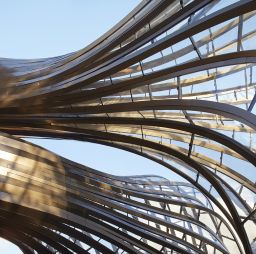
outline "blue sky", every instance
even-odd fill
[[[139,0],[54,0],[0,0],[0,28],[1,34],[0,53],[0,57],[15,58],[37,58],[61,55],[82,48],[94,40],[105,32],[121,19],[139,3]],[[121,175],[148,174],[155,174],[170,177],[171,175],[168,170],[148,160],[132,154],[115,149],[89,143],[70,141],[54,141],[42,139],[37,139],[32,141],[53,151],[61,155],[86,165],[112,174]],[[0,239],[0,253],[5,253],[12,254],[21,252],[14,246],[12,246],[2,239]]]
[[[0,57],[24,58],[33,58],[55,56],[71,52],[84,47],[110,28],[122,18],[140,2],[139,0],[75,0],[7,0],[0,0],[1,7],[0,12],[0,24],[1,32]]]

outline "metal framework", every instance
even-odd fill
[[[234,253],[252,254],[256,237],[256,142],[256,118],[255,114],[256,90],[256,0],[182,0],[143,0],[137,7],[110,30],[84,49],[59,57],[32,60],[0,59],[0,180],[0,235],[19,246],[24,253],[108,253]],[[22,137],[41,137],[77,140],[96,143],[125,150],[147,158],[164,166],[182,181],[169,181],[161,177],[148,175],[120,177],[111,175],[80,165],[23,140]]]

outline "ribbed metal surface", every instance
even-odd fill
[[[255,214],[256,202],[256,158],[255,154],[256,124],[255,110],[256,68],[256,1],[250,0],[231,1],[217,0],[199,0],[189,1],[154,0],[144,1],[114,27],[86,48],[64,56],[34,60],[0,59],[0,129],[3,133],[0,139],[1,201],[1,235],[18,245],[26,253],[53,253],[57,252],[94,253],[239,253],[251,254],[256,236]],[[35,136],[76,140],[97,143],[129,151],[157,162],[184,179],[183,182],[172,182],[157,176],[139,176],[121,177],[105,174],[59,157],[50,152],[23,141],[19,137],[31,137]]]

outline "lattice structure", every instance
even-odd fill
[[[256,236],[256,183],[255,158],[256,121],[255,110],[256,94],[256,0],[198,0],[190,1],[156,0],[148,1],[144,0],[114,27],[86,48],[64,56],[35,60],[0,59],[0,124],[0,173],[1,184],[0,201],[1,236],[17,244],[24,253],[189,253],[253,253]],[[179,175],[184,181],[172,182],[158,176],[136,176],[120,177],[106,174],[86,167],[65,159],[21,139],[32,136],[78,140],[101,144],[125,150],[155,161],[173,172],[174,178]]]

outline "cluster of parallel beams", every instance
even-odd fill
[[[25,253],[163,253],[167,254],[182,253],[232,253],[253,254],[256,242],[256,121],[255,110],[256,94],[256,0],[143,0],[137,7],[110,30],[84,49],[63,56],[34,60],[0,59],[0,209],[0,235],[16,244]],[[76,140],[95,143],[117,148],[142,156],[166,167],[173,175],[173,181],[152,175],[119,177],[88,168],[58,156],[53,153],[22,140],[22,137],[41,137]]]

